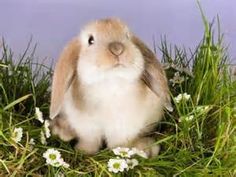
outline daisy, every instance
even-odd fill
[[[195,109],[196,112],[199,113],[204,113],[208,111],[210,107],[211,106],[197,106]]]
[[[41,129],[40,136],[40,140],[43,145],[46,145],[47,144],[45,135],[43,131]]]
[[[11,138],[17,143],[21,141],[23,136],[23,130],[20,126],[19,128],[15,128],[12,134],[12,137]]]
[[[36,119],[40,121],[42,124],[44,122],[43,118],[43,114],[42,113],[38,107],[35,108],[35,113]]]
[[[48,120],[45,120],[44,125],[45,137],[48,138],[51,136],[50,130],[49,127],[50,125]]]
[[[140,150],[136,148],[132,148],[133,153],[136,154],[141,157],[147,159],[148,157],[147,153],[142,150]]]
[[[188,100],[189,100],[191,96],[189,94],[185,93],[183,95],[183,99]]]
[[[182,84],[180,83],[184,82],[184,77],[181,77],[179,72],[175,72],[173,79],[170,79],[170,82],[172,82],[172,86],[174,86],[176,84]]]
[[[45,153],[44,151],[43,156],[46,160],[46,163],[55,166],[53,165],[58,165],[56,164],[60,165],[60,163],[61,155],[59,151],[52,148],[50,149],[48,149]]]
[[[33,138],[31,138],[29,142],[30,145],[35,145],[35,142]]]
[[[54,149],[55,148],[50,148],[52,149],[48,149],[45,153],[44,151],[43,157],[46,159],[46,163],[55,167],[59,167],[61,166],[67,168],[69,168],[69,164],[65,162],[64,161],[59,151]]]
[[[61,158],[59,161],[60,165],[64,167],[65,168],[69,168],[70,165],[67,163]]]
[[[179,122],[187,121],[188,122],[192,121],[194,118],[194,116],[192,115],[188,116],[182,116],[179,120]]]
[[[135,153],[133,151],[128,148],[122,147],[118,147],[114,149],[113,148],[113,153],[116,155],[123,157],[129,158]]]
[[[31,138],[28,144],[29,144],[29,149],[32,150],[33,150],[35,143],[34,139],[32,138]]]
[[[108,170],[111,172],[117,173],[119,172],[123,172],[126,168],[127,170],[128,166],[127,163],[125,159],[110,159],[108,162]]]
[[[138,160],[136,159],[127,159],[126,161],[128,166],[127,170],[132,169],[139,164]]]
[[[179,103],[183,100],[188,101],[189,100],[191,96],[189,94],[185,93],[184,94],[180,94],[176,97],[174,99],[176,103]]]
[[[182,100],[182,94],[180,94],[174,98],[175,102],[178,103]]]

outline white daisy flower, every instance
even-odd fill
[[[132,148],[133,153],[138,155],[139,156],[144,158],[147,159],[148,157],[147,153],[142,150],[140,150],[136,148]]]
[[[180,117],[179,122],[187,121],[188,122],[192,121],[194,118],[194,116],[192,115],[188,116],[184,116]]]
[[[134,153],[133,151],[128,148],[122,147],[118,147],[114,149],[113,148],[113,153],[116,155],[118,155],[122,157],[130,158]]]
[[[194,117],[195,116],[191,115],[186,117],[186,121],[190,121],[194,119]]]
[[[172,86],[174,86],[176,84],[180,84],[184,81],[184,77],[181,77],[179,72],[175,72],[173,79],[170,79],[170,82],[172,82]]]
[[[15,128],[12,134],[12,138],[11,136],[12,140],[13,140],[17,143],[21,141],[23,136],[23,130],[20,126],[19,128]]]
[[[44,122],[43,115],[39,108],[37,106],[35,109],[35,113],[36,119],[40,121],[42,124]]]
[[[43,157],[46,159],[46,163],[55,167],[59,167],[62,166],[66,168],[69,168],[69,164],[65,162],[64,161],[59,151],[54,149],[55,148],[50,148],[52,149],[48,149],[45,153],[44,151]]]
[[[128,166],[127,163],[125,159],[110,159],[108,162],[108,170],[111,172],[117,173],[119,172],[123,172],[126,168],[127,170]]]
[[[195,109],[196,112],[199,113],[203,113],[208,111],[210,107],[211,106],[197,106]]]
[[[178,103],[182,100],[182,94],[180,94],[174,98],[175,102]]]
[[[127,159],[126,161],[128,166],[127,170],[132,169],[139,164],[138,160],[136,159]]]
[[[46,145],[47,144],[45,135],[43,131],[41,129],[40,136],[40,140],[43,145]]]
[[[45,137],[48,138],[51,136],[50,129],[49,128],[50,124],[48,120],[45,120],[44,125]]]
[[[30,145],[35,145],[35,142],[33,138],[31,138],[29,142]]]
[[[183,100],[188,101],[189,100],[191,96],[189,94],[185,93],[184,94],[180,94],[176,97],[174,99],[176,103],[179,103]]]
[[[32,138],[31,138],[28,144],[29,144],[29,149],[32,150],[33,150],[35,143],[34,139]]]
[[[64,162],[65,161],[61,158],[59,162],[61,166],[63,166],[65,168],[69,168],[70,165],[68,163]]]
[[[48,149],[45,153],[44,151],[43,156],[46,160],[46,163],[52,165],[54,165],[60,162],[61,156],[60,152],[59,151],[52,148],[50,149]]]
[[[188,100],[189,100],[191,96],[189,94],[185,93],[183,95],[183,99]]]

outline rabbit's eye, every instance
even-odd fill
[[[94,44],[94,37],[91,35],[90,34],[88,41],[89,46],[90,45]]]

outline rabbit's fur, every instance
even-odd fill
[[[157,61],[155,55],[138,38],[133,35],[125,24],[118,19],[102,19],[89,24],[81,31],[80,35],[71,41],[64,50],[56,66],[52,87],[52,94],[50,112],[50,117],[52,119],[52,128],[53,132],[63,139],[67,141],[73,138],[78,138],[79,142],[76,147],[90,154],[97,153],[104,139],[108,148],[114,148],[119,146],[126,147],[137,147],[143,150],[155,141],[151,138],[144,138],[142,135],[152,130],[153,124],[159,122],[162,116],[164,107],[171,108],[168,87],[166,77],[161,64]],[[159,149],[158,145],[145,150],[150,155],[156,155]]]

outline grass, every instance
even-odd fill
[[[155,144],[161,144],[162,148],[159,156],[149,159],[139,159],[139,165],[133,170],[126,172],[115,174],[108,171],[107,166],[108,159],[115,157],[112,152],[106,149],[93,156],[87,156],[80,152],[74,150],[72,144],[63,142],[55,137],[50,137],[47,141],[46,145],[41,144],[40,137],[40,133],[43,128],[43,124],[36,120],[35,109],[38,106],[43,113],[46,120],[48,117],[51,79],[52,75],[52,69],[42,64],[34,63],[34,51],[29,54],[29,47],[18,59],[14,57],[12,51],[4,43],[1,49],[3,54],[0,58],[0,176],[59,176],[63,173],[66,176],[80,176],[89,177],[116,176],[120,177],[127,176],[181,176],[186,177],[191,176],[224,176],[231,177],[236,176],[236,82],[233,81],[229,73],[229,58],[227,54],[227,50],[224,46],[223,39],[218,27],[218,35],[213,35],[214,25],[207,22],[203,15],[205,31],[203,38],[195,50],[189,52],[185,49],[169,45],[163,40],[160,47],[162,54],[162,60],[164,64],[168,78],[173,80],[175,72],[179,72],[179,76],[176,77],[175,83],[170,82],[170,87],[173,98],[181,93],[187,93],[191,95],[190,101],[184,100],[178,103],[173,99],[174,111],[170,113],[167,111],[164,118],[158,126],[155,135],[158,139]],[[60,151],[65,161],[70,164],[70,168],[58,167],[54,167],[45,164],[45,160],[42,156],[45,151],[53,147]],[[15,143],[11,138],[13,132],[16,127],[23,127],[23,140],[19,143]],[[30,138],[35,138],[35,144],[33,147],[29,144]],[[193,119],[188,119],[191,115]]]

